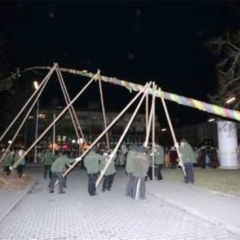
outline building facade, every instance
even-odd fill
[[[104,125],[103,116],[102,112],[95,110],[77,109],[75,111],[82,131],[85,138],[87,142],[93,142],[105,129]],[[77,144],[77,135],[75,131],[71,116],[68,111],[55,123],[55,135],[56,143],[61,145],[66,143],[71,144]],[[138,113],[135,118],[128,131],[123,141],[127,144],[138,143],[142,143],[145,141],[146,133],[146,118],[144,113]],[[125,113],[108,132],[109,139],[110,145],[115,145],[118,141],[123,133],[129,121],[132,116],[132,113]],[[60,114],[62,109],[54,110],[49,110],[43,109],[39,111],[38,120],[38,137],[53,121],[55,115],[55,119]],[[53,141],[53,127],[43,138],[40,142],[40,145],[46,146],[49,143]],[[112,112],[106,112],[106,122],[108,126],[119,114],[119,112],[114,111]],[[155,131],[157,134],[160,130],[160,125],[156,114],[155,119]],[[35,129],[36,122],[34,117],[30,117],[29,121],[32,129]],[[34,131],[28,131],[33,134],[28,135],[28,142],[33,142],[35,139]],[[104,134],[100,141],[101,143],[106,144],[106,138]]]
[[[204,122],[204,123],[192,125],[190,125],[175,129],[176,135],[178,140],[181,140],[181,138],[186,138],[192,146],[197,147],[202,143],[205,141],[212,141],[215,146],[217,146],[218,143],[217,126],[216,122]]]

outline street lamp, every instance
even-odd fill
[[[38,127],[39,123],[38,123],[39,107],[39,100],[38,98],[37,105],[36,117],[36,121],[35,136],[35,140],[37,140],[38,136]],[[34,163],[37,163],[37,144],[34,149]],[[39,87],[39,85],[37,81],[34,81],[33,84],[34,84],[34,88],[37,90]]]
[[[161,129],[161,132],[168,131],[166,130],[168,129],[165,128]]]
[[[226,104],[232,103],[232,102],[236,100],[236,98],[234,97],[229,98],[226,102]]]
[[[212,118],[207,121],[209,122],[214,122],[215,120],[216,119]]]

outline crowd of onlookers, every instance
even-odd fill
[[[204,146],[194,148],[194,149],[196,164],[194,164],[195,167],[208,168],[215,168],[219,167],[219,163],[218,152],[217,148],[214,146],[206,145],[202,145]],[[170,168],[174,169],[178,167],[179,157],[178,159],[178,154],[175,147],[173,146],[169,148],[165,147],[164,150],[164,167],[166,168]],[[124,165],[126,160],[124,156],[125,156],[128,150],[128,146],[124,145],[122,145],[122,146],[119,150],[117,159],[116,160],[116,164],[119,165]]]

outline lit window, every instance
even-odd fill
[[[39,114],[38,117],[40,119],[45,119],[46,118],[46,114]]]
[[[81,115],[79,116],[80,120],[84,120],[82,121],[86,120],[85,121],[87,120],[87,116],[85,115]]]
[[[137,122],[141,122],[142,120],[142,118],[138,117],[136,119]]]
[[[110,123],[110,117],[106,117],[106,122],[109,123]]]
[[[61,142],[61,135],[57,135],[57,141],[60,142]]]
[[[144,127],[136,126],[136,131],[139,132],[144,132],[144,130],[145,132]]]
[[[71,119],[71,116],[68,114],[63,117],[66,119]]]

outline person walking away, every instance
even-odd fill
[[[42,164],[43,160],[43,153],[41,149],[37,154],[37,162],[38,164]]]
[[[9,151],[6,150],[7,152],[3,160],[4,168],[3,172],[6,172],[6,175],[10,175],[11,172],[10,167],[12,166],[13,162],[13,157],[14,153],[13,149],[12,151],[7,150]]]
[[[213,168],[217,168],[219,166],[217,152],[215,147],[211,147],[209,151],[209,155],[211,160],[211,164],[210,167]]]
[[[110,191],[113,183],[116,172],[115,164],[114,159],[113,157],[112,159],[106,170],[104,174],[103,186],[102,187],[102,192],[106,192],[104,191],[106,190]],[[100,161],[100,171],[102,171],[105,167],[107,163],[109,158],[109,154],[108,153],[104,153],[103,155],[103,159],[104,160]]]
[[[24,153],[24,150],[23,149],[19,149],[15,155],[14,158],[14,163],[18,161],[18,160],[22,158],[22,160],[19,162],[16,169],[17,169],[18,177],[21,178],[23,174],[23,170],[26,162],[25,158],[23,158],[22,157]]]
[[[156,172],[157,178],[158,180],[162,180],[163,178],[161,172],[161,170],[163,166],[164,160],[164,150],[163,146],[159,144],[155,144],[154,156],[155,158]]]
[[[71,154],[71,152],[67,150],[66,151],[66,156],[71,159],[73,158],[73,154]],[[67,188],[67,176],[65,176],[64,179],[64,183],[63,184],[64,188]],[[66,164],[65,167],[63,171],[64,171],[64,172],[68,170],[68,166]]]
[[[198,159],[198,165],[202,166],[200,167],[202,168],[206,168],[206,161],[205,163],[206,155],[206,147],[204,146],[202,146],[199,151],[198,157],[197,161]]]
[[[180,146],[179,150],[181,155],[182,161],[184,165],[185,169],[185,175],[186,173],[185,179],[185,183],[190,183],[194,184],[194,175],[193,164],[196,163],[195,157],[193,149],[189,143],[188,143],[186,139],[182,139],[180,143]]]
[[[137,145],[133,145],[135,144],[131,145],[130,144],[129,150],[126,157],[126,161],[125,170],[128,176],[128,180],[125,193],[127,195],[125,196],[134,197],[133,194],[134,181],[133,170],[133,158],[136,151]]]
[[[98,150],[99,149],[95,148],[91,150],[90,150],[88,154],[84,157],[84,165],[86,169],[88,176],[88,193],[92,196],[96,195],[96,182],[98,174],[100,170],[100,168],[99,161],[104,160],[103,155],[97,152]]]
[[[66,193],[63,191],[64,183],[64,179],[63,174],[65,169],[65,165],[70,166],[70,164],[76,161],[75,159],[71,159],[67,157],[67,153],[65,152],[64,151],[63,155],[58,157],[53,163],[51,167],[52,175],[52,177],[50,183],[50,191],[48,192],[53,193],[54,191],[54,186],[57,180],[59,180],[59,193],[61,194]]]
[[[149,167],[147,172],[147,176],[145,176],[145,181],[148,181],[148,177],[151,181],[153,178],[152,171],[153,167],[155,172],[155,163],[154,161],[154,165],[151,164],[153,163],[152,158],[153,154],[152,153],[152,147],[150,148],[149,149],[147,153],[147,156],[149,164]],[[155,161],[155,159],[153,160]]]
[[[133,174],[134,178],[133,197],[131,198],[137,198],[138,194],[139,191],[140,195],[140,199],[142,200],[146,199],[145,194],[146,189],[145,184],[146,186],[145,177],[146,177],[149,166],[149,160],[147,154],[148,148],[142,145],[137,147],[136,152],[133,157]]]
[[[43,155],[44,171],[44,179],[47,179],[47,175],[48,175],[50,180],[52,177],[51,167],[54,160],[54,156],[49,149],[46,149],[45,153]]]

